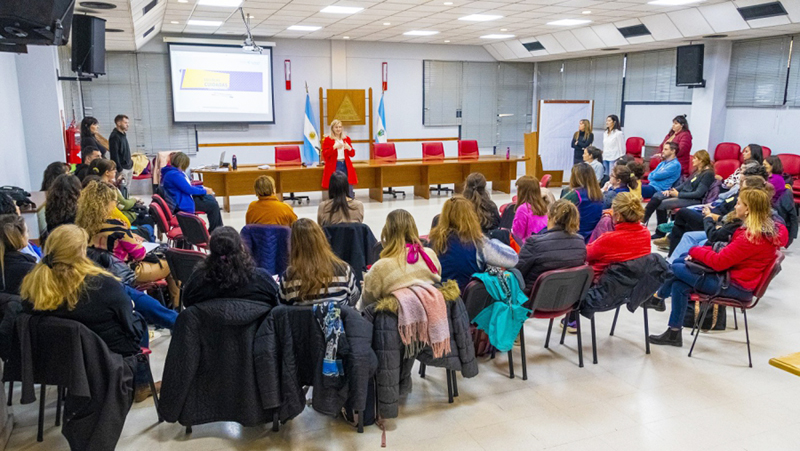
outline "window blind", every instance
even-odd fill
[[[787,96],[787,105],[791,107],[800,107],[800,39],[793,39],[791,46],[791,68],[789,72]]]
[[[531,126],[533,107],[532,103],[533,95],[533,64],[521,63],[500,63],[499,68],[499,78],[497,134],[497,144],[500,154],[509,146],[514,153],[521,154],[524,150],[524,135],[532,130]]]
[[[625,82],[625,100],[641,102],[692,102],[692,92],[688,88],[675,86],[676,80],[676,49],[670,49],[657,51],[633,53],[627,55],[627,66]]]
[[[462,91],[462,100],[461,137],[465,140],[477,140],[479,147],[491,147],[497,145],[498,105],[498,63],[482,63],[464,62],[462,68],[463,72]]]
[[[727,107],[771,107],[783,105],[785,88],[787,81],[787,70],[791,37],[784,36],[772,38],[734,42],[732,46],[732,53],[728,84],[727,101]],[[797,86],[795,82],[795,93]]]
[[[423,126],[458,126],[461,122],[457,115],[457,111],[461,109],[462,62],[455,62],[424,60],[423,65]]]
[[[593,93],[591,99],[594,99],[594,111],[592,121],[593,128],[602,128],[606,117],[612,114],[619,116],[621,113],[622,85],[622,80],[624,61],[624,56],[621,54],[605,57],[593,58],[592,77]]]

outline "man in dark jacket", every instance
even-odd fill
[[[110,159],[115,162],[117,166],[117,170],[122,176],[125,182],[125,186],[129,186],[132,176],[132,170],[133,164],[129,145],[126,134],[129,126],[129,120],[126,115],[120,114],[115,117],[115,128],[111,133],[109,137],[109,149]]]
[[[74,175],[82,181],[89,173],[89,166],[92,161],[96,159],[102,158],[102,153],[98,148],[91,146],[87,146],[82,149],[81,152],[82,163],[78,164],[75,169]]]

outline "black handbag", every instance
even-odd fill
[[[726,330],[726,307],[718,305],[713,305],[707,314],[702,324],[699,325],[700,329],[705,331],[710,330]],[[687,312],[684,318],[684,322],[683,326],[690,328],[695,326],[695,323],[702,315],[701,302],[689,302],[687,308]]]
[[[688,270],[695,274],[700,274],[700,278],[694,287],[697,290],[698,285],[702,282],[705,277],[717,277],[719,281],[718,287],[715,293],[712,294],[713,297],[719,296],[720,292],[730,286],[730,275],[729,271],[717,272],[705,264],[692,260],[686,260],[685,264]]]

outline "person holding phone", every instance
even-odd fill
[[[326,190],[329,186],[330,177],[336,171],[345,173],[348,178],[350,197],[354,199],[353,186],[357,184],[357,176],[352,163],[351,158],[355,156],[355,152],[350,137],[344,134],[342,122],[336,118],[330,125],[331,134],[324,138],[322,145],[322,155],[325,165],[323,173],[322,188]]]

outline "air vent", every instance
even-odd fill
[[[620,48],[602,48],[601,51],[616,51],[620,50]]]
[[[745,7],[737,8],[740,14],[746,21],[785,15],[789,14],[787,12],[781,3],[776,1],[777,2],[766,3]]]
[[[105,31],[107,33],[120,33],[125,31],[123,29],[111,28],[106,28]]]
[[[155,26],[153,26],[145,32],[144,33],[142,36],[143,38],[146,37],[150,34],[155,31]]]
[[[117,5],[111,3],[96,1],[88,1],[84,2],[81,2],[80,5],[86,8],[104,10],[109,10],[117,8]]]
[[[705,39],[719,39],[728,37],[728,35],[726,34],[711,34],[713,35],[708,35],[702,37]]]
[[[152,0],[151,2],[144,6],[143,11],[143,15],[145,15],[150,11],[157,5],[158,1],[159,0]]]
[[[523,45],[526,49],[527,50],[531,52],[545,50],[544,46],[539,42],[537,41],[533,41],[535,42],[523,43]]]
[[[634,37],[650,35],[650,32],[644,24],[637,25],[626,27],[618,28],[619,32],[621,33],[623,37],[628,38],[632,38]]]

